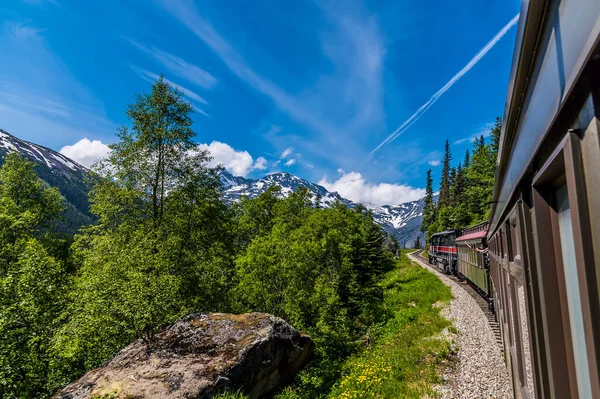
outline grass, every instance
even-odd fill
[[[433,304],[448,303],[452,298],[451,291],[433,274],[411,262],[406,255],[414,250],[403,250],[396,268],[388,273],[382,283],[384,290],[384,307],[388,317],[385,322],[373,328],[369,335],[369,344],[359,352],[349,357],[341,364],[333,363],[328,366],[312,364],[298,375],[296,383],[287,387],[275,397],[279,399],[319,398],[321,399],[420,398],[425,395],[436,397],[433,385],[440,382],[441,371],[451,355],[451,344],[439,334],[445,329],[456,331],[449,321],[440,315],[440,307]],[[312,392],[304,387],[328,385],[321,380],[332,376],[337,378],[331,390],[326,394]],[[217,398],[224,399],[241,399],[246,397],[239,394],[226,394]]]
[[[389,273],[384,281],[384,306],[392,313],[392,317],[377,331],[375,342],[361,354],[347,360],[342,377],[332,390],[329,398],[419,398],[425,395],[436,396],[431,387],[440,381],[439,377],[441,368],[450,355],[450,343],[438,335],[443,329],[451,326],[450,322],[439,315],[439,307],[433,305],[438,302],[448,302],[452,297],[450,290],[434,275],[411,262],[403,252],[397,268]]]
[[[234,392],[227,391],[227,392],[222,393],[212,396],[213,399],[246,399],[247,397],[238,391]]]

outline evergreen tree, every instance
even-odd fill
[[[495,160],[491,150],[491,146],[485,144],[485,140],[482,135],[474,144],[475,148],[471,159],[471,163],[467,171],[468,186],[465,190],[467,206],[472,219],[472,223],[477,223],[486,220],[489,213],[489,204],[491,199],[494,182],[495,170]]]
[[[503,122],[502,118],[498,116],[495,121],[493,126],[490,132],[491,140],[491,153],[493,157],[497,157],[500,143],[500,139],[502,127],[502,122]]]
[[[456,204],[457,199],[455,197],[455,189],[454,187],[456,183],[456,176],[457,170],[453,167],[450,171],[449,180],[450,184],[449,189],[449,201],[448,205],[451,206],[457,205]]]
[[[238,284],[233,295],[236,299],[236,311],[256,310],[272,313],[309,332],[317,344],[317,352],[323,356],[329,356],[347,348],[346,343],[356,338],[357,326],[353,321],[356,317],[370,312],[370,308],[381,301],[381,288],[378,284],[384,272],[392,268],[391,253],[385,248],[386,236],[381,227],[374,223],[372,216],[363,206],[350,209],[340,203],[326,209],[315,209],[300,189],[284,199],[276,198],[273,207],[261,198],[247,200],[243,206],[256,210],[267,205],[273,217],[270,229],[252,239],[246,250],[237,257],[236,266]]]
[[[435,210],[436,208],[433,197],[433,181],[431,176],[432,170],[428,169],[426,177],[426,195],[424,200],[424,204],[422,220],[421,231],[427,231],[430,225],[434,222],[435,218]]]
[[[414,248],[417,249],[421,249],[420,235],[419,237],[418,235],[415,241]]]
[[[470,214],[466,205],[466,197],[465,193],[467,186],[466,169],[463,169],[460,162],[456,169],[456,173],[454,183],[452,187],[451,194],[453,200],[452,215],[450,216],[452,228],[459,228],[467,226],[470,224]]]
[[[450,189],[451,183],[450,179],[451,165],[451,161],[452,159],[449,142],[450,141],[446,140],[445,147],[445,151],[442,172],[440,186],[440,190],[438,202],[438,207],[442,208],[450,204]]]
[[[470,165],[470,153],[468,149],[467,148],[463,162],[463,168],[466,170]]]

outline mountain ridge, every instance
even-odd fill
[[[224,189],[224,199],[228,202],[234,202],[245,196],[255,198],[273,184],[278,184],[281,188],[284,197],[299,187],[306,187],[315,197],[319,194],[321,198],[320,205],[326,208],[331,206],[337,200],[350,207],[357,207],[357,203],[343,197],[338,192],[330,192],[324,187],[286,172],[276,172],[257,179],[252,179],[234,175],[227,171],[221,171],[221,179]],[[369,203],[361,204],[372,212],[375,221],[383,227],[385,231],[395,236],[401,245],[412,246],[418,237],[424,242],[424,234],[420,231],[424,202],[424,198],[395,205],[385,205],[379,206]]]
[[[2,165],[6,154],[13,149],[36,164],[36,173],[50,186],[57,187],[67,202],[67,210],[63,221],[57,228],[62,232],[74,234],[78,228],[93,222],[93,217],[89,211],[88,194],[90,187],[88,180],[92,175],[86,167],[52,149],[18,138],[0,128],[0,165]],[[343,197],[338,192],[332,192],[320,185],[286,172],[272,173],[257,179],[235,176],[224,169],[221,173],[224,201],[230,203],[238,201],[244,196],[255,198],[274,184],[280,186],[282,194],[286,196],[300,187],[306,187],[315,197],[320,196],[320,206],[328,208],[338,201],[349,207],[355,207],[359,204]],[[401,245],[412,246],[419,235],[423,241],[424,235],[420,231],[423,203],[423,199],[400,204],[379,206],[368,203],[361,204],[372,212],[375,221],[389,233],[395,236]]]
[[[73,234],[82,226],[92,223],[93,218],[89,211],[88,194],[90,187],[88,180],[91,176],[89,170],[75,161],[49,148],[21,139],[0,128],[0,167],[4,162],[5,156],[11,150],[16,151],[24,157],[36,164],[35,170],[39,177],[52,187],[57,187],[61,194],[65,198],[67,207],[62,221],[58,222],[57,229],[61,233]]]

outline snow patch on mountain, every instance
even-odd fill
[[[62,174],[68,177],[74,173],[81,174],[86,174],[87,170],[85,167],[57,152],[48,148],[23,140],[19,139],[0,128],[0,158],[10,151],[15,151],[37,163],[45,165],[54,172]]]
[[[228,202],[236,202],[244,196],[254,198],[266,191],[273,184],[280,186],[282,195],[286,196],[300,187],[305,187],[313,194],[314,198],[321,196],[320,206],[324,208],[330,208],[337,200],[349,207],[354,207],[359,205],[341,196],[336,192],[331,192],[322,186],[285,172],[273,173],[258,179],[251,179],[233,175],[224,170],[221,174],[221,179],[224,189],[224,199]],[[416,237],[420,235],[423,243],[423,235],[420,231],[424,200],[419,200],[396,205],[388,205],[378,206],[367,203],[363,205],[372,212],[375,221],[384,228],[387,232],[396,236],[400,244],[410,246],[415,243]]]

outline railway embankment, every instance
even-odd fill
[[[489,322],[488,317],[475,298],[458,283],[421,260],[414,252],[409,255],[410,259],[422,267],[437,275],[440,280],[451,289],[454,298],[447,307],[443,309],[441,314],[452,322],[457,331],[454,341],[455,349],[455,359],[445,371],[444,383],[435,387],[442,398],[484,398],[489,399],[512,398],[512,388],[501,350],[498,344],[495,332]]]

